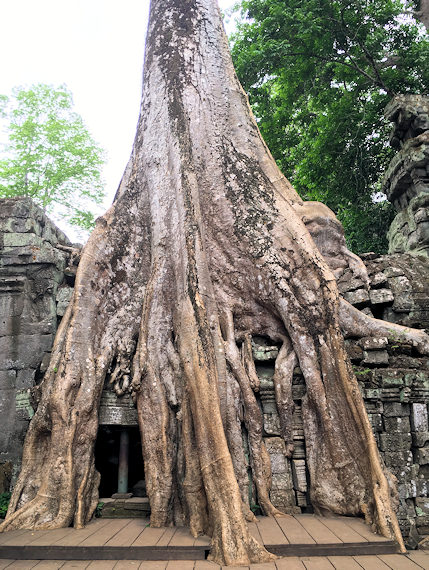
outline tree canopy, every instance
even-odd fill
[[[413,18],[412,11],[415,3],[408,6],[401,0],[256,0],[243,0],[240,5],[241,20],[232,39],[232,55],[239,78],[248,94],[262,133],[279,166],[304,198],[322,201],[335,211],[344,225],[349,246],[357,252],[372,250],[382,253],[386,247],[385,234],[393,215],[393,208],[386,202],[372,199],[379,189],[379,181],[393,153],[388,146],[389,125],[383,119],[383,110],[393,94],[402,92],[421,93],[427,89],[429,77],[429,40],[424,27]]]
[[[11,97],[0,96],[0,112],[6,127],[8,141],[0,156],[0,197],[29,196],[46,211],[64,219],[69,223],[89,230],[94,224],[93,206],[102,202],[104,193],[100,170],[104,161],[103,150],[93,139],[80,116],[73,111],[72,95],[65,86],[56,88],[43,84],[38,84],[28,88],[16,88]]]

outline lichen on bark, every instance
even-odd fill
[[[291,375],[297,360],[306,380],[307,392],[303,407],[312,501],[319,513],[363,514],[378,531],[402,543],[391,500],[393,485],[380,460],[359,390],[346,355],[340,325],[352,329],[355,321],[367,332],[384,325],[360,318],[339,297],[333,272],[346,266],[364,272],[358,260],[347,250],[341,229],[333,214],[319,206],[314,217],[278,169],[262,139],[232,65],[218,7],[210,0],[152,0],[145,59],[142,107],[132,154],[111,209],[100,219],[83,252],[73,297],[55,341],[51,364],[42,383],[40,401],[26,439],[22,468],[2,530],[24,527],[53,528],[73,524],[79,528],[88,522],[96,506],[98,478],[94,464],[98,406],[103,386],[110,381],[117,391],[132,391],[138,410],[147,490],[151,506],[151,525],[188,524],[193,535],[208,533],[212,536],[211,558],[222,564],[247,564],[274,558],[249,533],[246,520],[253,520],[245,490],[245,460],[242,448],[238,400],[242,401],[249,440],[251,469],[261,505],[266,515],[282,516],[270,501],[270,461],[262,439],[262,419],[255,397],[259,384],[248,350],[252,335],[264,335],[282,344],[275,372],[275,392],[288,454],[291,450]],[[335,262],[317,248],[306,225],[316,224],[317,214],[328,219],[341,246]],[[405,332],[423,352],[428,350],[427,338],[418,331]]]

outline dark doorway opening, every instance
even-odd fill
[[[118,492],[118,476],[120,441],[120,435],[122,430],[127,430],[129,435],[128,474],[128,492],[132,493],[136,496],[145,496],[144,487],[144,467],[139,429],[135,426],[101,425],[99,427],[95,449],[95,465],[101,476],[99,491],[100,498],[107,498]]]

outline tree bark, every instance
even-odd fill
[[[360,393],[346,355],[340,325],[340,305],[335,278],[303,223],[305,206],[279,170],[262,140],[232,65],[219,11],[213,0],[152,0],[145,58],[143,101],[132,155],[112,207],[99,221],[81,257],[74,295],[56,338],[51,364],[42,383],[40,401],[26,439],[22,468],[2,530],[24,527],[54,528],[73,524],[79,528],[91,518],[97,502],[98,475],[93,464],[98,407],[103,386],[110,383],[118,393],[131,390],[137,403],[152,527],[186,522],[195,536],[207,531],[212,537],[211,558],[221,564],[247,564],[274,558],[250,536],[245,519],[252,520],[245,489],[246,461],[240,447],[240,399],[249,436],[252,473],[265,514],[282,515],[270,502],[270,463],[262,438],[262,418],[254,396],[259,384],[248,352],[251,335],[264,335],[283,343],[275,373],[277,405],[280,412],[282,433],[291,453],[291,374],[297,358],[308,386],[303,409],[313,505],[317,510],[356,515],[362,513],[377,530],[403,544],[392,506],[388,475],[382,467]]]

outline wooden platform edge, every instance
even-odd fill
[[[33,545],[22,546],[6,545],[0,547],[0,559],[31,560],[145,560],[150,561],[167,560],[205,560],[209,552],[209,547],[205,545],[195,546],[82,546],[41,546]],[[265,545],[268,551],[281,557],[303,556],[307,557],[318,556],[346,556],[392,554],[398,553],[398,545],[392,541],[368,543],[314,544],[293,544]]]
[[[0,547],[0,559],[33,560],[146,560],[150,561],[167,560],[206,560],[206,547],[195,547],[191,546],[187,547],[175,547],[167,546],[163,547],[103,546],[24,546],[5,545]]]
[[[265,548],[272,553],[282,557],[299,556],[311,557],[314,556],[347,556],[368,555],[395,554],[399,553],[399,549],[397,543],[393,541],[385,541],[387,542],[367,543],[347,543],[325,544],[293,544],[265,545]]]

